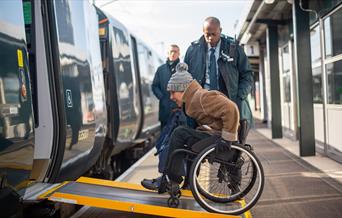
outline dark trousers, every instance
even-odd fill
[[[168,121],[163,122],[165,121],[160,121],[161,125],[161,130],[166,126],[167,122]]]
[[[193,145],[199,141],[204,139],[210,137],[211,135],[205,132],[196,130],[185,126],[178,126],[173,132],[171,136],[166,166],[170,167],[166,169],[166,173],[172,181],[180,183],[182,180],[182,175],[184,164],[183,166],[183,161],[185,154],[183,153],[179,153],[175,155],[174,155],[172,159],[170,159],[172,153],[177,149],[187,148],[190,149],[192,145]]]

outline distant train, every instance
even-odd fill
[[[150,89],[155,69],[163,62],[157,54],[132,34],[120,23],[86,1],[58,0],[47,1],[41,0],[12,0],[10,1],[0,1],[0,210],[0,214],[10,214],[27,189],[34,190],[35,184],[54,183],[77,178],[87,172],[110,179],[123,172],[126,164],[137,158],[142,149],[152,144],[158,134],[159,129],[158,114],[158,102]]]

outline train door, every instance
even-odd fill
[[[155,64],[153,54],[151,50],[140,41],[139,40],[137,44],[138,58],[140,73],[142,100],[143,104],[142,105],[144,113],[144,124],[142,130],[144,132],[150,131],[159,126],[158,115],[158,100],[153,93],[151,87],[156,69],[154,66],[158,66],[161,64]]]
[[[136,87],[139,97],[138,101],[135,102],[137,103],[136,107],[140,109],[139,124],[137,136],[138,138],[146,122],[144,110],[145,109],[143,105],[145,99],[143,98],[144,94],[144,87],[148,84],[144,84],[144,81],[142,80],[141,73],[138,61],[138,54],[137,41],[135,37],[131,35],[130,40],[132,51],[132,60],[134,72],[136,83]]]
[[[62,118],[59,125],[60,139],[57,146],[58,152],[54,161],[56,163],[50,171],[52,172],[51,181],[59,181],[76,178],[81,175],[91,167],[97,160],[101,152],[106,132],[107,121],[105,100],[100,50],[98,34],[98,25],[96,12],[93,6],[87,1],[78,1],[63,0],[59,1],[45,1],[48,18],[47,26],[49,24],[51,39],[50,39],[53,61],[53,73],[57,98],[59,114]]]
[[[128,35],[127,31],[123,27],[119,28],[118,26],[111,26],[111,43],[112,47],[111,50],[114,76],[115,78],[117,97],[119,117],[119,127],[117,137],[116,139],[119,144],[127,142],[131,142],[137,137],[140,126],[141,118],[141,114],[139,88],[137,84],[137,79],[135,74],[133,70],[133,66],[131,54],[129,33]]]
[[[2,216],[7,216],[3,213],[10,213],[14,205],[9,205],[10,203],[6,201],[6,195],[13,190],[22,194],[29,181],[33,163],[34,146],[35,148],[33,131],[34,127],[34,120],[32,108],[32,101],[29,71],[28,54],[26,42],[24,17],[23,10],[23,4],[21,0],[15,0],[11,1],[1,1],[0,6],[0,101],[0,195],[1,209],[6,205],[10,206],[2,211]]]

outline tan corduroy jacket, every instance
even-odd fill
[[[225,140],[234,141],[238,141],[237,132],[240,118],[239,117],[239,112],[238,108],[234,102],[229,99],[221,93],[217,91],[210,91],[203,89],[197,81],[193,80],[184,92],[183,99],[185,106],[185,111],[187,115],[195,119],[199,125],[206,125],[210,127],[213,131],[222,131],[222,136]]]

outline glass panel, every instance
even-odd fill
[[[328,86],[327,85],[328,102],[330,104],[342,104],[342,60],[332,63],[326,65],[327,78]]]
[[[324,29],[325,41],[325,53],[326,57],[330,57],[342,54],[342,8],[341,8],[329,17],[324,20],[324,25],[325,31]]]
[[[323,16],[328,12],[330,11],[335,7],[342,2],[342,0],[309,0],[308,3],[308,8],[317,12],[319,17]],[[317,20],[315,14],[316,13],[310,13],[310,24],[312,24],[311,21],[315,21]]]
[[[321,66],[317,67],[312,69],[313,79],[313,102],[316,103],[323,103],[322,92],[322,70]]]
[[[283,72],[282,70],[283,78],[283,84],[284,92],[283,90],[284,98],[284,102],[291,102],[291,79],[290,75],[291,69],[291,65],[289,51],[289,47],[287,46],[282,49],[282,60]]]
[[[143,100],[144,113],[145,117],[144,125],[143,129],[144,129],[152,125],[157,123],[158,115],[158,102],[154,95],[152,91],[151,85],[153,80],[155,70],[153,64],[154,64],[154,60],[152,54],[152,52],[145,46],[141,43],[139,41],[138,46],[138,51],[140,71],[141,83],[141,88]]]
[[[310,34],[310,38],[311,42],[310,41],[311,47],[311,57],[312,65],[316,64],[320,64],[321,63],[320,40],[319,25],[316,26],[316,27],[311,30]]]
[[[1,1],[0,5],[0,101],[0,174],[1,188],[8,186],[17,191],[24,189],[29,182],[33,160],[34,146],[32,104],[28,63],[24,24],[22,0],[12,0],[10,1]],[[1,217],[4,211],[1,211]]]
[[[289,73],[287,72],[290,71],[290,61],[289,50],[288,46],[287,46],[283,48],[282,52],[283,70],[283,74]]]
[[[90,35],[87,30],[89,23],[87,18],[93,15],[87,10],[86,1],[72,1],[63,0],[59,1],[55,1],[55,9],[58,38],[59,57],[60,67],[61,89],[64,94],[65,107],[67,127],[67,134],[66,147],[64,157],[64,163],[79,153],[74,151],[82,152],[90,149],[93,145],[95,134],[95,105],[93,97],[92,76],[91,72],[94,72],[92,64],[97,62],[97,58],[92,55],[94,53],[91,41]]]
[[[291,102],[291,89],[290,76],[288,73],[287,75],[283,77],[284,94],[284,101],[287,102]]]

